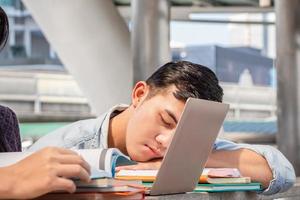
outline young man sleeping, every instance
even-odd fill
[[[186,100],[190,97],[220,102],[222,103],[223,91],[219,84],[217,77],[211,70],[204,66],[185,61],[171,62],[164,65],[155,72],[145,81],[141,81],[136,84],[132,92],[132,101],[130,105],[116,105],[107,112],[98,118],[79,121],[57,130],[43,137],[34,144],[30,150],[36,150],[46,146],[56,146],[75,149],[90,148],[117,148],[134,160],[140,163],[135,166],[130,166],[124,167],[130,169],[155,169],[159,168],[161,160],[165,153],[173,134],[184,107]],[[213,150],[206,164],[206,167],[223,167],[238,168],[243,175],[251,177],[252,180],[262,183],[264,189],[263,194],[272,194],[285,191],[292,186],[295,181],[295,173],[293,167],[283,154],[271,146],[238,144],[225,140],[216,139]]]

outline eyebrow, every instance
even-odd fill
[[[177,125],[178,121],[176,117],[170,110],[166,109],[165,110],[168,114],[175,122]]]

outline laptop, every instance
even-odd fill
[[[215,140],[222,125],[229,108],[228,104],[221,103],[199,99],[189,98],[186,103],[184,109],[176,128],[173,138],[162,161],[161,167],[158,171],[156,178],[151,188],[147,193],[151,195],[157,195],[183,193],[193,191],[197,184],[199,177],[202,173],[209,155],[211,151]]]

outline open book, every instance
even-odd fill
[[[90,149],[74,150],[79,154],[90,164],[91,168],[91,179],[104,178],[111,178],[115,176],[115,167],[120,166],[137,164],[128,157],[115,148],[110,148],[108,149]],[[17,162],[28,156],[34,152],[10,152],[8,153],[0,153],[0,167],[8,166]]]

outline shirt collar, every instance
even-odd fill
[[[106,114],[103,120],[102,124],[100,128],[100,148],[108,149],[108,139],[109,123],[111,118],[115,116],[113,113],[116,111],[124,111],[127,107],[128,109],[129,105],[123,104],[118,104],[114,106],[106,113]]]

